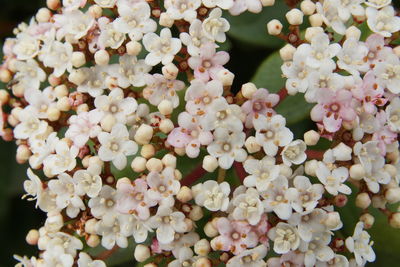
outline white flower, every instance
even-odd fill
[[[285,128],[286,121],[284,117],[280,115],[275,115],[271,117],[260,116],[253,120],[254,127],[256,131],[256,135],[255,135],[257,143],[263,147],[265,153],[269,156],[274,156],[277,154],[279,146],[285,146],[289,144],[293,139],[293,134],[286,126]]]
[[[239,186],[234,192],[233,198],[232,200],[233,212],[231,213],[232,217],[236,220],[247,220],[251,225],[255,225],[259,222],[264,211],[264,209],[257,190],[253,188],[246,189],[244,186]]]
[[[74,146],[69,147],[66,141],[60,141],[55,145],[55,150],[56,154],[52,154],[47,157],[43,162],[45,174],[50,177],[60,174],[66,171],[70,171],[74,169],[76,165],[76,158],[79,152],[78,148]]]
[[[148,224],[151,228],[156,229],[157,240],[162,244],[166,244],[171,243],[174,239],[174,233],[182,233],[186,231],[187,227],[185,223],[185,215],[181,212],[177,211],[173,212],[170,207],[160,206],[157,211],[155,215],[149,219]]]
[[[233,257],[227,262],[226,266],[229,267],[236,267],[240,266],[247,267],[263,267],[267,266],[264,260],[267,254],[268,250],[268,249],[265,245],[261,245],[252,249],[246,250],[241,253],[240,254]]]
[[[392,93],[396,94],[400,93],[400,59],[396,56],[391,56],[384,61],[378,62],[373,70],[376,76],[378,84],[383,87],[388,89]]]
[[[95,0],[94,2],[100,6],[100,7],[105,8],[113,8],[117,2],[117,0]]]
[[[337,65],[342,69],[347,71],[354,76],[358,77],[360,72],[365,73],[369,68],[368,60],[366,60],[369,50],[365,43],[359,41],[353,37],[349,37],[351,38],[347,38],[343,45],[342,49],[337,56],[338,60]]]
[[[202,0],[203,5],[208,8],[213,8],[217,6],[218,7],[222,9],[226,10],[232,7],[234,3],[234,1],[232,0]]]
[[[391,4],[392,0],[368,0],[364,3],[368,6],[373,7],[378,9],[382,8]]]
[[[71,72],[73,67],[71,62],[73,50],[71,43],[67,42],[63,43],[58,41],[52,41],[52,42],[44,44],[42,48],[41,52],[39,56],[40,60],[43,62],[44,66],[49,67],[54,69],[53,74],[57,77],[59,77],[65,73],[65,71]]]
[[[22,33],[17,36],[17,40],[16,43],[13,48],[13,52],[17,57],[18,60],[27,60],[36,57],[39,52],[40,47],[40,43],[39,40],[30,35],[26,33]]]
[[[289,188],[287,192],[290,192],[290,198],[289,198],[292,202],[292,206],[295,211],[301,214],[306,214],[312,212],[317,205],[320,198],[321,198],[324,191],[324,187],[320,184],[311,184],[309,178],[302,176],[296,176],[293,181],[295,188]]]
[[[114,26],[117,31],[128,34],[131,40],[139,41],[143,38],[143,34],[156,31],[157,26],[156,22],[150,18],[151,9],[148,3],[144,2],[135,2],[131,4],[121,2],[123,3],[118,4],[118,9],[119,17],[116,18],[114,22]]]
[[[271,182],[278,178],[280,171],[280,167],[277,165],[275,165],[275,159],[271,157],[265,156],[262,160],[250,159],[246,160],[243,165],[245,170],[249,175],[244,179],[243,184],[247,187],[256,187],[258,191],[262,192],[267,190]]]
[[[331,241],[331,233],[327,231],[323,233],[315,234],[313,239],[309,242],[301,242],[299,250],[305,253],[304,264],[307,267],[311,267],[315,266],[316,261],[318,260],[322,262],[327,262],[334,258],[334,253],[332,249],[328,246]]]
[[[294,226],[297,226],[297,228],[299,235],[304,242],[308,242],[312,240],[313,235],[325,232],[327,228],[324,223],[328,216],[326,211],[322,209],[316,208],[311,213],[304,215],[297,213],[293,213],[291,217],[288,219],[288,223]]]
[[[105,20],[100,22],[100,29],[101,31],[99,36],[98,39],[99,48],[102,49],[109,47],[113,49],[117,49],[122,45],[126,38],[126,34],[122,32],[121,32],[117,29],[115,21],[111,22],[106,22]]]
[[[121,248],[127,248],[128,244],[128,237],[132,234],[133,228],[131,228],[131,223],[132,215],[118,214],[118,216],[115,216],[111,224],[105,222],[104,219],[99,221],[96,225],[96,232],[103,237],[101,241],[102,246],[109,250],[111,250],[116,244]]]
[[[366,173],[371,173],[375,168],[375,170],[379,169],[383,167],[385,163],[385,159],[384,158],[381,154],[381,152],[378,145],[378,141],[369,141],[363,144],[360,142],[356,143],[354,147],[353,146],[354,154],[359,157],[358,158]]]
[[[101,169],[101,164],[100,166],[96,164],[92,164],[91,166],[90,164],[87,170],[79,170],[74,173],[73,178],[76,185],[76,190],[79,195],[83,195],[85,194],[92,198],[97,197],[102,187],[102,179],[100,175],[102,170]]]
[[[161,62],[164,66],[165,65],[172,62],[175,56],[180,50],[182,45],[180,40],[176,38],[172,38],[171,30],[167,28],[163,28],[160,33],[160,36],[154,33],[148,33],[144,35],[143,40],[143,44],[145,48],[149,53],[145,59],[146,64],[151,66],[155,66]]]
[[[346,31],[347,28],[346,28],[345,24],[349,18],[348,16],[348,12],[341,12],[341,0],[326,0],[322,3],[318,2],[316,4],[316,9],[319,14],[321,14],[324,22],[327,26],[331,26],[334,31],[342,35],[344,35]]]
[[[390,174],[383,168],[378,169],[374,167],[371,172],[367,172],[363,178],[367,185],[369,190],[373,193],[378,193],[379,191],[380,185],[378,184],[388,184],[391,180]]]
[[[323,162],[319,162],[318,164],[318,168],[316,170],[316,174],[321,183],[324,184],[325,188],[329,193],[333,195],[337,195],[339,193],[348,194],[346,195],[351,194],[351,189],[347,185],[343,184],[347,179],[349,175],[348,170],[347,168],[343,167],[336,168],[331,171],[328,168]]]
[[[392,131],[396,132],[400,132],[400,97],[395,97],[386,108],[386,112],[387,120],[389,126]]]
[[[41,199],[41,195],[43,190],[43,185],[39,177],[33,173],[33,172],[29,167],[27,170],[27,174],[29,178],[29,180],[24,181],[23,186],[26,193],[23,197],[24,198],[28,196],[32,196],[31,197],[27,199],[30,201],[37,200],[35,207],[37,208]]]
[[[281,153],[283,162],[290,167],[292,164],[299,165],[305,161],[307,157],[305,151],[307,147],[304,141],[300,140],[297,140],[293,141],[289,144],[285,146]]]
[[[307,53],[301,53],[304,52],[300,50],[299,53],[295,53],[292,61],[285,62],[281,67],[282,73],[287,78],[286,83],[286,88],[289,94],[293,95],[298,92],[305,93],[309,86],[308,78],[311,72],[310,67],[306,63],[308,55]]]
[[[373,32],[378,33],[385,37],[391,37],[393,33],[400,31],[400,17],[396,16],[393,6],[387,6],[379,10],[375,8],[371,7],[367,7],[366,11],[367,21],[369,27]]]
[[[243,162],[246,158],[247,154],[243,147],[245,140],[245,133],[241,132],[235,133],[229,133],[228,129],[222,128],[217,128],[214,133],[214,142],[210,144],[207,148],[208,153],[212,156],[218,159],[219,166],[224,169],[229,169],[232,165],[234,161]]]
[[[146,180],[150,189],[149,188],[148,194],[149,198],[158,202],[162,205],[167,206],[173,206],[174,202],[172,196],[178,194],[180,187],[180,182],[176,179],[175,174],[175,170],[170,167],[166,167],[161,173],[155,172],[150,172],[147,176]]]
[[[274,179],[270,184],[268,188],[264,192],[260,193],[263,198],[263,203],[266,212],[271,212],[271,211],[275,212],[277,216],[281,219],[286,220],[292,215],[292,211],[291,200],[290,202],[291,196],[288,190],[288,181],[286,177],[282,176],[278,176],[278,178]]]
[[[27,61],[17,61],[15,64],[16,73],[14,76],[14,81],[18,82],[25,86],[26,88],[35,89],[39,89],[41,82],[44,82],[46,79],[46,74],[43,69],[39,66],[37,61],[32,59],[28,59]]]
[[[99,260],[92,260],[90,256],[86,253],[84,252],[80,252],[78,262],[77,260],[78,267],[106,267],[106,265],[103,261]]]
[[[168,265],[168,267],[180,267],[191,266],[195,265],[195,263],[198,257],[194,257],[192,249],[188,247],[181,247],[183,248],[179,249],[178,256],[175,260],[171,261]]]
[[[221,101],[215,101],[211,111],[207,112],[203,116],[199,118],[201,126],[204,130],[209,131],[219,128],[224,128],[232,132],[238,133],[243,131],[243,124],[242,120],[244,115],[242,110],[239,105],[233,104],[228,104],[224,98],[220,98]]]
[[[363,229],[364,225],[362,222],[358,222],[355,228],[354,233],[352,237],[348,237],[345,241],[346,246],[349,250],[349,251],[354,253],[356,259],[357,265],[364,265],[366,261],[371,262],[375,261],[376,256],[372,248],[373,243],[370,239],[370,235],[365,231]]]
[[[218,42],[225,42],[226,38],[225,32],[227,32],[230,28],[229,22],[225,19],[221,17],[222,15],[222,10],[219,8],[214,8],[209,14],[208,18],[203,21],[203,23],[202,27],[204,31],[204,33],[209,39],[214,40]]]
[[[138,105],[135,99],[131,97],[124,97],[124,92],[119,88],[114,88],[108,96],[102,95],[96,97],[94,102],[95,106],[98,110],[102,111],[105,117],[108,115],[114,117],[118,123],[126,123],[127,119],[127,116],[131,114],[136,111]]]
[[[103,113],[97,109],[95,109],[88,112],[82,112],[77,115],[71,116],[69,120],[69,127],[65,134],[65,137],[69,138],[73,141],[75,146],[79,148],[83,147],[88,142],[89,138],[95,138],[102,131],[100,126],[98,125],[103,115]]]
[[[200,7],[201,3],[201,0],[168,0],[164,1],[164,6],[166,10],[166,13],[170,15],[171,18],[175,20],[179,20],[183,19],[189,22],[192,22],[197,16],[197,12],[196,10]]]
[[[19,116],[20,122],[14,129],[14,137],[17,139],[28,139],[28,138],[32,139],[39,135],[41,135],[45,133],[49,124],[45,121],[39,120],[35,115],[26,111],[22,111],[20,115]]]
[[[48,156],[54,152],[56,145],[59,141],[59,139],[56,132],[52,132],[48,137],[40,136],[33,137],[29,140],[30,146],[30,148],[33,154],[29,159],[29,164],[30,164],[32,168],[36,169],[37,168],[42,164],[44,159]]]
[[[209,211],[219,211],[217,210],[225,211],[227,210],[229,203],[230,185],[226,182],[219,184],[213,180],[208,180],[208,181],[196,185],[192,187],[192,193],[193,191],[195,201],[197,205],[206,207]]]
[[[86,207],[77,191],[76,190],[76,186],[72,177],[65,173],[61,173],[63,174],[58,175],[58,179],[54,179],[49,181],[48,185],[51,192],[57,195],[56,200],[57,208],[61,210],[66,208],[66,214],[71,218],[75,218],[81,210],[85,210]]]
[[[48,87],[43,90],[35,89],[28,89],[24,91],[24,99],[30,104],[24,109],[27,111],[37,115],[38,118],[43,119],[47,119],[48,117],[47,111],[51,108],[56,108],[56,98],[55,93],[53,87]]]
[[[206,43],[210,41],[209,39],[205,37],[202,27],[202,23],[200,20],[196,19],[191,22],[188,32],[183,32],[180,34],[180,38],[182,42],[187,48],[189,55],[194,56],[199,56],[200,52],[200,48]]]
[[[78,40],[86,35],[93,26],[96,20],[88,13],[84,13],[79,10],[73,10],[71,11],[63,12],[63,14],[58,14],[54,15],[55,24],[60,28],[57,33],[57,37],[61,38],[67,36],[73,39]]]
[[[274,242],[274,246],[273,248],[276,253],[280,254],[284,254],[297,249],[299,247],[300,243],[300,238],[298,233],[296,229],[291,225],[286,223],[280,222],[277,225],[268,232],[268,237]]]
[[[171,80],[167,79],[164,75],[158,74],[157,73],[152,75],[148,74],[143,77],[147,86],[143,90],[144,98],[148,99],[151,104],[156,106],[161,103],[162,100],[169,100],[172,104],[174,108],[179,107],[179,97],[176,91],[181,91],[185,86],[184,82],[177,80]]]
[[[114,221],[118,214],[116,210],[116,190],[109,186],[105,184],[102,188],[98,196],[89,200],[88,205],[91,210],[92,215],[98,219],[101,219],[103,225],[111,226],[114,222]]]
[[[110,133],[102,132],[98,135],[98,139],[101,145],[98,154],[101,160],[108,162],[108,161],[112,161],[114,165],[117,169],[121,170],[125,168],[127,163],[127,156],[135,155],[138,150],[138,145],[133,141],[129,139],[129,133],[125,125],[121,124],[115,124],[112,129]]]
[[[126,54],[119,58],[119,67],[118,72],[120,75],[118,78],[118,85],[123,88],[127,88],[131,85],[135,87],[141,87],[145,85],[145,74],[149,73],[152,67],[146,64],[144,59],[138,60],[135,56],[131,56]]]

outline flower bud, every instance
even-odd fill
[[[100,244],[100,240],[99,236],[95,234],[91,234],[87,240],[86,241],[86,242],[88,246],[93,248],[98,246]]]
[[[287,177],[285,178],[290,178],[292,176],[293,172],[291,168],[285,164],[284,165],[283,163],[279,165],[280,169],[280,175]]]
[[[318,166],[318,161],[314,159],[313,160],[307,161],[306,160],[305,167],[305,173],[308,175],[312,176],[316,176],[316,170]]]
[[[50,121],[57,121],[60,117],[61,113],[60,110],[56,107],[50,107],[48,108],[46,113],[49,120]]]
[[[147,159],[148,159],[154,156],[155,154],[155,150],[154,146],[150,144],[146,144],[145,146],[144,144],[141,150],[141,156]]]
[[[64,223],[62,215],[59,213],[55,213],[57,214],[48,214],[48,216],[45,222],[45,224],[44,226],[47,232],[51,233],[55,233],[59,231],[64,225]]]
[[[12,77],[11,72],[8,70],[4,68],[1,68],[0,71],[0,81],[4,83],[7,83],[11,81]]]
[[[387,173],[388,172],[391,177],[395,177],[397,174],[397,170],[395,166],[391,164],[385,164],[384,169]]]
[[[173,111],[173,105],[171,101],[165,99],[161,101],[158,106],[158,109],[162,115],[170,115]]]
[[[189,201],[193,199],[193,197],[192,192],[190,188],[186,186],[183,186],[179,191],[176,197],[177,197],[178,200],[183,203],[187,203]]]
[[[146,246],[141,244],[139,244],[135,246],[134,256],[137,262],[143,262],[147,260],[150,256],[150,251],[149,247]]]
[[[198,221],[203,218],[204,215],[203,210],[200,206],[194,205],[193,205],[191,210],[189,214],[189,218],[194,221]]]
[[[146,124],[142,124],[138,129],[134,137],[135,141],[141,145],[148,144],[153,137],[153,128],[150,126]]]
[[[59,110],[64,112],[69,111],[71,107],[70,104],[69,99],[66,95],[65,97],[63,97],[58,100],[56,105]]]
[[[177,159],[174,155],[170,154],[165,154],[167,155],[164,155],[162,159],[162,164],[163,162],[164,166],[169,167],[176,168]]]
[[[279,50],[279,52],[280,56],[283,61],[289,61],[293,59],[293,56],[296,51],[296,49],[293,45],[289,44],[287,44]]]
[[[217,229],[213,226],[212,222],[207,222],[204,228],[204,233],[205,233],[207,237],[212,238],[218,235],[219,233]]]
[[[355,203],[356,206],[362,209],[365,209],[369,207],[371,203],[371,199],[368,194],[364,192],[357,195]]]
[[[219,165],[218,160],[215,158],[209,155],[208,155],[204,157],[203,161],[202,168],[208,172],[214,172],[217,168]]]
[[[142,45],[138,42],[136,41],[131,41],[126,44],[126,48],[127,54],[132,56],[136,56],[140,53],[142,49]]]
[[[294,25],[301,25],[303,22],[303,17],[304,15],[302,11],[298,9],[294,8],[295,9],[292,9],[288,12],[286,14],[286,19],[288,20],[289,24]]]
[[[43,23],[47,22],[51,19],[52,15],[51,11],[49,9],[45,8],[40,8],[37,13],[36,16],[36,20],[41,23]]]
[[[171,17],[168,13],[162,12],[164,13],[161,13],[159,21],[160,26],[168,27],[168,28],[172,27],[172,26],[174,23],[174,19],[172,18]]]
[[[394,228],[398,228],[396,229],[400,228],[400,213],[394,213],[390,216],[389,220],[389,224]]]
[[[337,212],[329,212],[328,211],[326,221],[325,219],[324,223],[328,229],[337,229],[341,224],[340,214]]]
[[[320,137],[320,134],[314,130],[310,130],[304,134],[304,140],[307,146],[312,146],[316,145],[319,141]]]
[[[26,242],[30,245],[37,245],[40,235],[39,236],[39,231],[35,229],[31,229],[28,233],[26,237]]]
[[[348,146],[341,142],[337,146],[333,148],[333,154],[336,160],[339,161],[347,161],[351,160],[352,156],[352,148]]]
[[[261,0],[262,5],[265,7],[269,6],[273,6],[275,4],[275,0]]]
[[[185,148],[176,148],[175,146],[174,151],[175,153],[180,156],[184,156],[186,153],[186,152]]]
[[[351,178],[355,180],[360,180],[365,176],[365,172],[364,167],[360,164],[355,164],[351,166],[349,172]]]
[[[96,19],[101,17],[103,12],[103,9],[98,5],[94,5],[90,6],[88,11],[91,17],[95,18]]]
[[[309,15],[307,16],[314,14],[314,13],[316,9],[316,5],[310,0],[304,0],[303,2],[302,0],[300,7],[304,15]]]
[[[282,23],[278,20],[276,19],[274,19],[269,22],[268,21],[267,28],[268,34],[275,36],[280,34],[283,28],[283,27]]]
[[[346,33],[345,32],[346,39],[352,38],[356,38],[355,39],[359,40],[361,36],[361,30],[354,26],[349,26],[351,27],[347,28]]]
[[[116,124],[116,120],[115,117],[110,114],[107,114],[100,122],[100,124],[103,130],[107,132],[110,132],[115,124]]]
[[[385,208],[387,203],[386,199],[383,196],[375,195],[372,198],[372,206],[375,208],[379,208],[383,209]]]
[[[261,147],[257,142],[254,136],[251,136],[247,138],[245,142],[245,146],[248,152],[251,153],[255,153],[259,151],[260,151]]]
[[[309,42],[313,41],[312,40],[317,34],[322,33],[323,33],[323,29],[320,27],[310,27],[306,29],[305,35],[305,39]]]
[[[212,267],[211,261],[208,258],[202,257],[198,259],[197,259],[194,265],[194,267]]]
[[[69,77],[68,75],[68,80],[76,85],[80,85],[85,81],[86,77],[86,76],[82,70],[73,70],[72,72],[71,70]]]
[[[166,134],[170,133],[174,128],[174,126],[173,122],[169,119],[162,119],[160,123],[159,128],[161,131],[162,132]]]
[[[94,56],[95,62],[97,65],[104,66],[108,64],[110,59],[110,57],[109,53],[105,50],[100,50],[96,52]]]
[[[141,157],[135,157],[131,163],[131,167],[133,171],[138,173],[142,172],[146,169],[146,165],[147,161],[145,158]]]
[[[151,172],[161,172],[163,168],[163,165],[161,160],[156,158],[152,158],[148,160],[146,164],[146,168]]]
[[[385,193],[385,197],[387,201],[389,204],[393,204],[399,202],[400,200],[400,188],[398,187],[396,188],[389,188]]]
[[[375,221],[375,219],[371,214],[367,213],[366,213],[362,215],[361,215],[359,220],[364,223],[364,228],[366,229],[370,229],[373,225]]]
[[[77,51],[75,52],[73,52],[71,62],[75,68],[78,68],[86,64],[86,60],[85,55],[83,52]]]
[[[60,0],[47,0],[46,3],[48,8],[54,10],[58,9],[61,5]]]
[[[217,78],[222,82],[223,86],[230,86],[234,83],[233,82],[235,75],[233,73],[226,69],[221,69],[217,74]]]
[[[179,72],[179,69],[172,63],[170,63],[162,67],[162,72],[165,78],[168,79],[172,80],[176,79],[177,76]]]
[[[195,243],[194,248],[195,253],[200,256],[207,256],[209,253],[211,248],[210,245],[209,241],[206,239],[202,239]]]
[[[60,84],[62,85],[59,85],[54,88],[54,92],[55,92],[57,98],[59,99],[61,98],[69,95],[69,92],[67,86],[64,84]]]
[[[248,82],[250,83],[243,84],[241,88],[241,92],[244,97],[248,99],[251,99],[253,95],[257,90],[257,88],[254,83]]]
[[[28,146],[24,145],[19,145],[17,149],[16,155],[16,159],[19,164],[22,164],[26,162],[32,154]]]
[[[314,14],[309,17],[309,20],[312,27],[321,27],[323,23],[323,19],[322,15],[317,13],[318,14]]]
[[[96,234],[96,228],[97,220],[94,218],[93,218],[86,221],[85,226],[85,232],[89,234]]]

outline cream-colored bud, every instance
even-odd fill
[[[26,237],[26,242],[30,245],[37,245],[39,238],[40,234],[39,236],[39,231],[35,229],[31,229],[28,233]]]
[[[90,6],[88,11],[91,17],[95,18],[96,19],[101,17],[103,12],[103,9],[98,5],[94,5]]]
[[[167,27],[169,28],[173,26],[174,22],[174,19],[172,18],[171,17],[168,13],[162,12],[164,13],[161,13],[159,21],[160,26]]]
[[[302,11],[296,8],[292,9],[285,14],[286,18],[289,23],[289,24],[294,25],[300,25],[303,23],[303,19],[304,15]]]
[[[156,158],[152,158],[148,160],[146,164],[146,168],[151,172],[161,172],[163,168],[163,165],[161,160]]]
[[[171,101],[166,99],[165,99],[161,101],[158,106],[158,109],[162,115],[170,115],[173,111],[173,105]]]
[[[261,0],[262,5],[265,7],[269,6],[273,6],[275,4],[275,0]]]
[[[234,83],[233,82],[235,75],[233,73],[226,69],[221,69],[217,74],[217,78],[222,82],[223,86],[230,86]]]
[[[357,195],[355,203],[357,207],[362,208],[360,209],[365,209],[369,207],[371,203],[371,199],[368,194],[364,192]]]
[[[72,70],[70,73],[69,77],[68,75],[68,80],[76,85],[80,85],[85,81],[86,77],[85,73],[81,70]]]
[[[177,169],[174,170],[174,175],[177,180],[181,180],[182,178],[182,173]]]
[[[174,151],[177,155],[182,156],[186,155],[186,151],[185,148],[176,148],[175,146]]]
[[[141,244],[137,244],[139,245],[136,245],[134,253],[134,258],[135,256],[136,261],[141,262],[143,262],[147,260],[150,256],[150,251],[149,247]]]
[[[139,173],[143,172],[146,168],[146,166],[147,160],[145,158],[141,157],[135,157],[131,163],[131,167],[133,171]]]
[[[306,29],[305,35],[305,39],[309,42],[311,42],[314,37],[318,34],[322,33],[325,31],[320,27],[310,27]]]
[[[50,74],[48,77],[48,81],[51,86],[55,87],[61,84],[62,81],[60,77],[56,77],[54,74]]]
[[[295,53],[297,49],[292,45],[291,44],[287,44],[279,50],[279,52],[280,56],[283,61],[289,61],[293,59],[294,53]]]
[[[142,49],[142,45],[138,42],[136,41],[131,41],[126,44],[126,48],[127,54],[132,56],[136,56],[140,53]]]
[[[85,226],[85,232],[89,234],[96,234],[96,229],[97,219],[93,218],[86,221]]]
[[[7,121],[10,126],[15,127],[20,121],[12,114],[7,117]]]
[[[398,213],[394,213],[390,216],[389,221],[390,226],[397,229],[400,228],[400,213],[396,212]]]
[[[141,156],[147,159],[148,159],[154,156],[156,151],[155,152],[155,148],[154,146],[150,144],[145,144],[147,145],[143,145],[141,151]]]
[[[64,223],[62,215],[58,213],[49,215],[49,213],[48,216],[45,222],[45,226],[44,226],[47,232],[51,233],[55,233],[59,231],[64,225]]]
[[[100,124],[103,130],[109,132],[111,131],[113,127],[116,123],[116,121],[115,117],[110,114],[108,114],[101,120]]]
[[[174,155],[167,153],[169,154],[164,155],[162,159],[162,164],[163,162],[164,166],[169,167],[176,168],[177,160],[177,159]]]
[[[0,70],[0,81],[4,83],[7,83],[11,81],[12,77],[11,73],[8,69],[2,68]]]
[[[54,10],[58,9],[61,5],[60,0],[47,0],[46,3],[48,8]]]
[[[360,164],[355,164],[351,166],[349,172],[351,178],[355,180],[361,180],[364,176],[365,178],[365,171],[364,167]]]
[[[49,9],[45,8],[40,8],[37,13],[36,16],[36,20],[41,23],[43,23],[47,22],[51,19],[52,15],[52,13]]]
[[[253,95],[257,90],[257,88],[255,84],[250,82],[248,83],[243,84],[241,88],[241,92],[244,97],[248,99],[251,99]]]
[[[397,170],[395,166],[391,164],[385,164],[384,169],[387,173],[388,172],[391,177],[395,177],[397,174]]]
[[[207,256],[209,253],[211,248],[210,245],[209,241],[206,239],[202,239],[195,243],[194,248],[195,253],[200,256]]]
[[[338,227],[341,223],[341,221],[340,216],[338,212],[330,212],[327,214],[326,221],[325,219],[324,223],[328,228],[329,229],[333,229],[338,228]]]
[[[282,164],[279,165],[280,169],[280,175],[287,177],[285,178],[289,178],[291,177],[293,173],[292,169],[288,166],[282,163]]]
[[[375,220],[374,216],[370,215],[372,214],[366,213],[362,215],[361,215],[359,220],[364,223],[364,228],[366,229],[370,229],[373,225],[375,221]]]
[[[135,141],[141,145],[148,144],[153,137],[153,128],[150,126],[146,124],[142,124],[138,129],[134,137]]]
[[[21,83],[19,83],[12,86],[12,91],[14,95],[14,96],[22,98],[23,97],[25,92],[25,88],[23,84]]]
[[[360,39],[361,35],[361,30],[354,26],[349,26],[351,27],[347,28],[346,33],[345,32],[346,39],[353,38],[357,39],[358,40]]]
[[[253,136],[251,136],[247,138],[245,142],[245,146],[249,154],[254,153],[255,153],[261,150],[261,146],[257,143],[256,138]]]
[[[210,238],[212,238],[218,235],[219,233],[217,229],[213,226],[212,222],[208,222],[208,224],[207,222],[204,228],[204,233]]]
[[[304,0],[303,2],[302,0],[300,7],[304,15],[309,15],[307,16],[314,14],[314,13],[316,9],[316,5],[310,0]]]
[[[28,146],[26,145],[19,145],[16,152],[16,159],[19,164],[22,164],[26,162],[32,154]]]
[[[176,197],[177,197],[178,200],[183,203],[187,203],[189,201],[193,199],[193,197],[192,192],[190,188],[186,186],[183,186],[179,191]]]
[[[309,17],[309,21],[312,27],[321,27],[323,23],[323,18],[321,14],[314,14]]]
[[[48,120],[54,122],[52,121],[57,121],[60,117],[61,113],[59,109],[56,107],[49,107],[47,110],[46,115],[47,113]]]
[[[105,50],[100,50],[96,52],[94,56],[96,64],[102,66],[104,66],[108,64],[110,59],[110,57],[109,53]]]
[[[387,201],[389,204],[393,204],[399,202],[400,200],[400,188],[398,187],[394,188],[389,188],[385,193],[385,197]]]
[[[319,141],[320,137],[320,134],[314,130],[311,130],[304,133],[304,140],[307,146],[312,146],[316,145]]]
[[[375,208],[379,208],[383,209],[385,208],[387,203],[386,198],[385,198],[382,196],[378,195],[374,195],[372,198],[372,206]]]
[[[314,159],[312,160],[306,161],[305,166],[305,173],[308,175],[312,176],[316,176],[316,170],[318,167],[318,161]]]
[[[61,110],[59,111],[65,111],[63,112],[69,111],[71,107],[70,105],[69,98],[66,96],[61,98],[57,101],[56,107],[57,105],[57,109]]]
[[[75,52],[73,52],[71,61],[72,65],[76,68],[82,67],[86,62],[85,54],[83,52],[77,51]]]
[[[218,160],[212,156],[208,155],[204,157],[202,165],[202,168],[208,172],[214,172],[217,168],[219,165]]]
[[[332,149],[333,153],[334,156],[337,161],[348,161],[352,159],[352,148],[342,142],[340,143]]]
[[[87,240],[86,241],[86,242],[88,246],[93,248],[98,246],[100,244],[100,240],[99,236],[95,234],[91,234]]]
[[[165,78],[168,79],[172,80],[176,79],[177,76],[179,72],[179,69],[172,63],[170,63],[162,67],[162,72]]]
[[[89,112],[90,108],[89,108],[88,104],[84,103],[82,104],[81,104],[77,107],[76,111],[78,115],[79,114],[85,112]]]
[[[162,119],[160,123],[159,128],[161,131],[162,132],[166,134],[170,133],[174,128],[174,126],[173,122],[169,119]]]
[[[54,89],[55,94],[58,99],[62,98],[63,97],[68,96],[69,92],[69,91],[66,85],[65,84],[61,84],[61,85],[56,86]]]
[[[154,263],[149,263],[143,266],[144,267],[157,267],[159,266]]]
[[[211,261],[208,258],[204,257],[200,257],[202,258],[198,258],[195,262],[194,267],[211,267],[212,265]]]
[[[269,21],[267,25],[267,28],[268,34],[275,36],[280,34],[282,31],[283,27],[282,23],[278,20],[276,19],[272,19],[274,20]]]
[[[189,214],[189,218],[194,221],[198,221],[203,218],[204,215],[203,210],[200,206],[194,205],[193,205],[191,210]]]
[[[82,166],[87,169],[89,166],[89,162],[91,157],[92,156],[89,155],[85,156],[82,160]]]

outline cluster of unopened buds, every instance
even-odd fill
[[[339,267],[362,266],[376,259],[367,229],[374,225],[374,216],[369,213],[369,205],[383,212],[392,227],[400,228],[400,212],[388,209],[388,205],[400,202],[399,172],[400,166],[398,135],[400,131],[400,48],[391,43],[399,37],[400,21],[390,0],[354,0],[286,1],[290,8],[286,15],[288,28],[276,19],[265,18],[268,33],[287,42],[280,52],[286,87],[274,93],[250,83],[242,84],[240,92],[233,92],[234,74],[223,66],[229,61],[229,54],[220,48],[231,26],[222,14],[258,13],[266,6],[274,6],[275,0],[47,0],[47,8],[40,9],[29,24],[22,23],[15,30],[16,37],[8,39],[4,45],[4,61],[0,69],[0,78],[8,87],[0,92],[1,110],[1,136],[8,141],[15,140],[18,146],[17,162],[29,162],[24,198],[37,202],[35,206],[48,215],[44,225],[29,232],[26,239],[30,245],[37,245],[39,252],[35,257],[15,256],[19,266],[80,266],[106,266],[107,260],[117,250],[132,249],[132,258],[148,267],[159,266],[254,266],[335,266]],[[306,101],[313,104],[310,116],[316,127],[297,139],[286,125],[286,118],[274,111],[282,100],[302,93]],[[352,193],[355,197],[355,205],[363,210],[351,236],[336,235],[343,225],[341,213]],[[324,151],[314,149],[322,139],[330,145]]]

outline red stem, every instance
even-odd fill
[[[181,180],[181,185],[183,186],[187,186],[191,185],[206,173],[206,170],[203,169],[201,164],[194,169],[194,170]]]
[[[324,153],[325,153],[324,151],[310,150],[306,150],[306,152],[308,159],[313,159],[322,160],[323,158]]]
[[[279,102],[278,104],[282,102],[288,95],[288,92],[286,88],[282,88],[278,93],[278,94],[280,98]]]
[[[119,248],[116,244],[111,250],[107,250],[103,252],[99,255],[96,258],[96,259],[101,260],[105,260],[110,257],[113,253],[117,251]]]
[[[239,178],[242,183],[243,183],[244,179],[248,176],[247,175],[246,171],[245,171],[242,163],[240,162],[234,162],[233,166],[234,164],[235,171]]]

